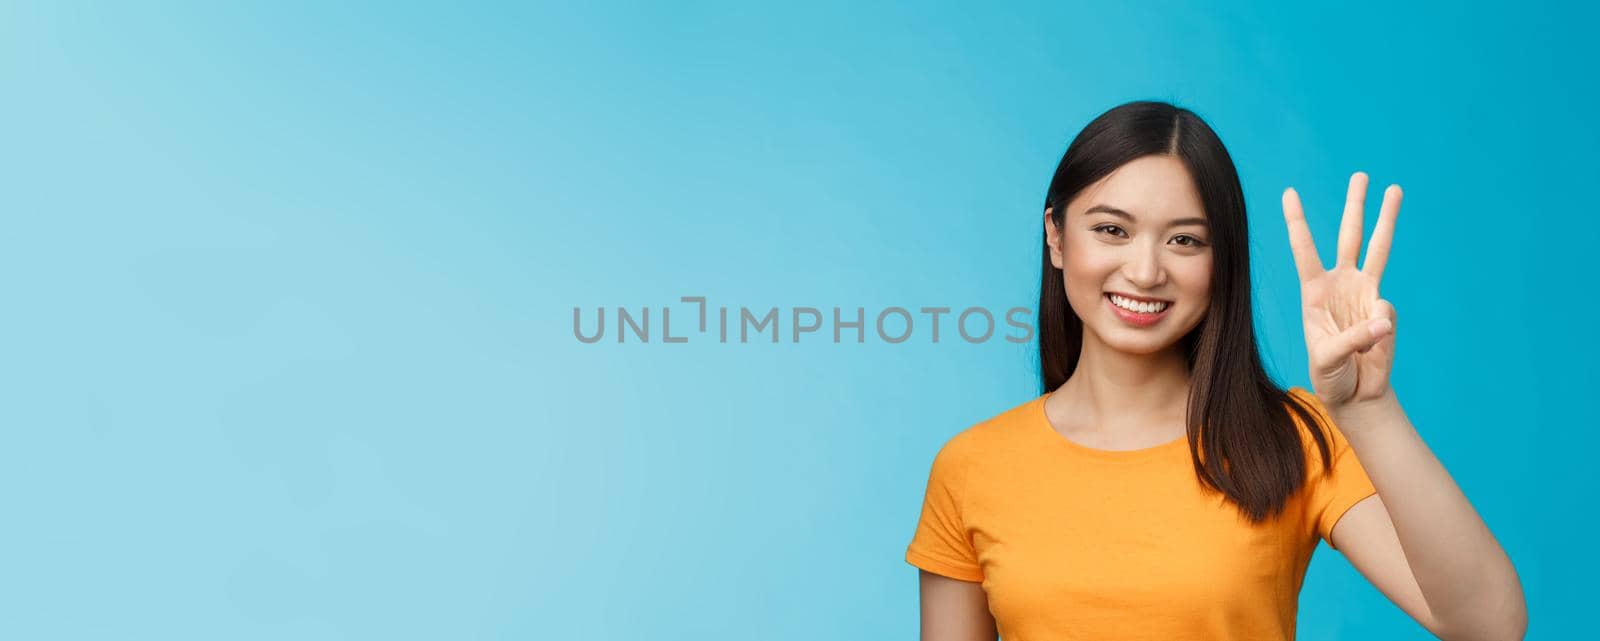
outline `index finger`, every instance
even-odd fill
[[[1282,197],[1283,210],[1291,248],[1299,279],[1303,283],[1313,279],[1324,272],[1314,241],[1306,223],[1298,193],[1291,187],[1286,189]]]

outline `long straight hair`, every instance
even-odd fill
[[[1302,440],[1288,413],[1290,407],[1308,428],[1320,452],[1325,474],[1331,470],[1328,442],[1316,412],[1276,384],[1263,367],[1253,329],[1246,208],[1242,187],[1230,155],[1215,132],[1193,112],[1164,102],[1136,101],[1117,106],[1092,120],[1070,144],[1055,171],[1044,202],[1059,233],[1064,233],[1067,204],[1076,194],[1128,162],[1151,154],[1176,157],[1190,173],[1210,224],[1213,259],[1208,313],[1197,327],[1180,339],[1179,346],[1186,356],[1191,382],[1185,421],[1192,462],[1202,486],[1222,493],[1254,523],[1279,514],[1305,481],[1306,464]],[[1082,348],[1083,323],[1068,304],[1061,270],[1052,265],[1048,243],[1042,243],[1042,274],[1039,308],[1041,394],[1058,388],[1076,368]]]

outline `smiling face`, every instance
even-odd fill
[[[1202,321],[1209,307],[1212,260],[1211,238],[1200,196],[1186,167],[1176,157],[1161,155],[1136,158],[1080,192],[1069,202],[1061,230],[1052,223],[1050,209],[1044,217],[1052,264],[1062,271],[1069,304],[1084,324],[1084,340],[1096,340],[1117,351],[1149,355],[1171,347]],[[1111,292],[1139,298],[1165,300],[1168,306],[1157,314],[1123,313],[1112,303]]]

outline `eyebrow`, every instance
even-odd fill
[[[1090,215],[1096,213],[1107,213],[1127,220],[1131,222],[1136,222],[1136,218],[1128,212],[1106,204],[1097,204],[1085,210],[1084,215]],[[1172,220],[1167,226],[1172,227],[1184,225],[1197,225],[1209,228],[1209,222],[1204,218],[1189,217]]]

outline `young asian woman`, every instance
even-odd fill
[[[1042,395],[961,431],[943,444],[931,467],[920,520],[905,556],[919,571],[922,639],[1292,639],[1304,572],[1318,541],[1326,541],[1393,603],[1431,633],[1443,639],[1519,640],[1528,626],[1524,594],[1512,563],[1470,503],[1413,428],[1389,382],[1396,340],[1397,311],[1379,292],[1403,195],[1397,184],[1386,189],[1364,263],[1357,267],[1369,177],[1358,171],[1350,180],[1332,269],[1324,269],[1295,190],[1283,192],[1282,206],[1298,276],[1311,388],[1281,389],[1265,371],[1254,336],[1246,211],[1236,168],[1217,134],[1196,113],[1167,103],[1139,100],[1097,116],[1071,143],[1055,171],[1044,201],[1039,334]]]

